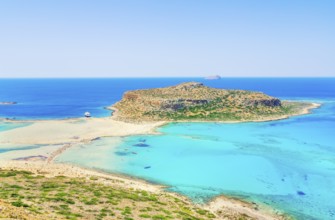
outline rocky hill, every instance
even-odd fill
[[[277,98],[269,96],[263,93],[241,90],[228,90],[212,88],[206,86],[201,83],[193,82],[187,82],[172,87],[129,91],[125,93],[121,101],[111,107],[117,111],[117,118],[122,120],[139,121],[165,120],[170,121],[244,121],[265,120],[278,119],[294,114],[298,114],[310,104],[304,103],[283,102]]]

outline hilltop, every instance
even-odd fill
[[[316,107],[312,103],[290,102],[285,102],[260,92],[241,90],[231,90],[211,88],[197,82],[188,82],[174,86],[162,88],[129,91],[125,93],[121,101],[111,107],[117,112],[116,117],[121,120],[136,121],[158,121],[162,120],[169,121],[261,121],[285,118],[291,115],[307,113],[308,109]]]

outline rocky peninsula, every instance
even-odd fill
[[[188,82],[174,86],[163,88],[130,91],[126,92],[121,100],[111,107],[116,111],[115,117],[124,121],[216,121],[229,122],[252,121],[262,121],[283,119],[293,115],[306,114],[312,108],[318,107],[318,104],[286,101],[282,101],[277,98],[269,96],[263,93],[243,90],[231,90],[211,88],[197,82]]]

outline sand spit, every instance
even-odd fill
[[[124,122],[115,120],[111,118],[89,118],[85,119],[54,120],[32,121],[18,121],[21,122],[34,122],[30,125],[6,131],[0,133],[0,144],[23,144],[27,145],[46,144],[57,144],[76,143],[88,141],[101,137],[109,137],[145,134],[154,134],[156,128],[166,123],[164,122],[155,122],[131,123]]]

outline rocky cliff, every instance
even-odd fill
[[[266,117],[281,116],[297,110],[296,104],[283,103],[278,98],[272,97],[260,92],[256,92],[241,90],[228,90],[212,88],[206,86],[201,83],[193,82],[188,82],[179,85],[163,88],[129,91],[125,93],[122,100],[112,107],[117,110],[118,119],[129,120],[170,120],[168,121],[177,120],[222,121],[253,120],[265,119]]]

